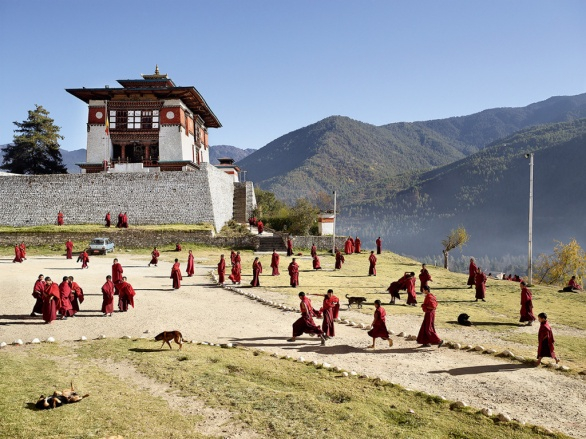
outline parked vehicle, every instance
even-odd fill
[[[91,242],[89,248],[89,254],[105,254],[109,252],[113,252],[115,245],[109,238],[99,237],[101,238],[94,238]]]

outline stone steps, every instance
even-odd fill
[[[255,251],[262,252],[272,252],[274,248],[278,252],[286,252],[287,248],[281,236],[267,236],[265,237],[260,234],[259,239],[260,239],[259,246]]]

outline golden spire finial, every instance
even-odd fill
[[[159,75],[159,71],[158,64],[156,64],[155,73],[155,75]]]

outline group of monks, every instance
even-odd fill
[[[15,254],[15,258],[13,259],[13,263],[22,263],[25,259],[26,261],[26,246],[24,242],[24,241],[19,244],[15,244],[15,249],[14,247]]]
[[[118,219],[116,227],[119,228],[128,228],[129,224],[128,216],[126,212],[119,212]],[[64,224],[64,216],[63,212],[59,210],[57,216],[57,225],[60,226]],[[110,212],[107,212],[104,219],[105,223],[105,227],[111,227],[111,216]]]

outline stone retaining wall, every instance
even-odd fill
[[[293,248],[299,248],[310,249],[314,242],[318,250],[323,251],[327,251],[332,249],[332,236],[291,236],[293,243]],[[339,249],[343,251],[345,242],[348,237],[336,237],[336,244]],[[285,234],[285,240],[288,238]]]

